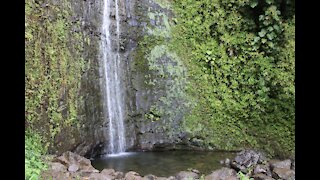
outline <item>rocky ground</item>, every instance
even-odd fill
[[[64,153],[58,157],[53,157],[50,161],[48,170],[42,172],[40,179],[65,180],[140,180],[191,180],[195,179],[204,180],[244,180],[244,178],[240,178],[240,174],[245,175],[250,179],[259,180],[295,180],[295,162],[289,159],[283,160],[267,159],[262,153],[252,150],[244,150],[239,152],[233,160],[227,159],[221,161],[225,167],[214,171],[210,174],[206,175],[202,175],[198,170],[180,171],[175,176],[165,177],[159,177],[152,175],[141,176],[139,173],[131,171],[126,173],[116,171],[113,169],[105,169],[101,171],[98,170],[93,167],[90,160],[69,151]]]

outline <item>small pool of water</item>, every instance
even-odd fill
[[[220,160],[227,158],[231,159],[235,157],[235,153],[229,152],[213,152],[191,151],[166,151],[162,152],[127,152],[123,154],[115,155],[110,155],[92,160],[92,166],[101,171],[106,168],[111,168],[125,173],[129,171],[134,171],[138,173],[143,176],[151,174],[162,177],[174,176],[177,172],[187,170],[190,168],[199,170],[203,174],[208,174],[212,171],[221,168]]]

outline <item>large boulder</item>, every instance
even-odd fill
[[[274,168],[278,168],[291,169],[291,165],[292,163],[290,159],[286,159],[288,160],[279,161],[281,160],[270,160],[269,163],[272,171]]]
[[[40,179],[50,179],[55,180],[62,179],[66,179],[70,178],[71,175],[70,172],[67,171],[67,167],[64,165],[58,162],[48,162],[48,169],[44,171],[43,170],[40,176]]]
[[[182,171],[176,174],[176,179],[179,180],[190,180],[190,178],[193,179],[198,179],[199,177],[198,173],[190,171]]]
[[[291,170],[292,169],[282,168],[277,168],[276,166],[273,170],[273,172],[272,177],[276,179],[291,180],[295,180],[295,171]]]
[[[233,169],[228,168],[224,167],[220,169],[215,171],[210,174],[206,176],[205,175],[205,180],[238,180],[239,178],[237,176],[237,172]]]
[[[110,176],[104,172],[105,173],[99,173],[99,171],[94,168],[91,164],[91,161],[77,154],[68,151],[68,152],[63,153],[61,156],[52,158],[48,163],[50,167],[46,170],[42,172],[40,179],[50,179],[54,180],[67,179],[89,179],[102,180],[115,179],[116,175],[114,176]],[[120,176],[119,180],[122,177]]]
[[[244,150],[240,152],[239,152],[233,161],[230,163],[231,167],[235,169],[244,173],[248,173],[248,168],[256,166],[257,164],[261,164],[266,161],[266,157],[260,152],[259,152],[252,150]]]
[[[53,162],[57,162],[66,166],[69,172],[76,172],[78,171],[92,173],[99,173],[99,171],[94,168],[91,164],[91,162],[90,160],[79,155],[71,152],[69,151],[67,151],[60,156],[53,159]]]

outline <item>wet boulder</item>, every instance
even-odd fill
[[[248,173],[248,168],[250,168],[256,166],[257,164],[261,164],[266,161],[266,157],[260,152],[259,152],[252,150],[244,150],[240,152],[239,152],[233,161],[231,161],[230,166],[236,170],[245,173],[245,174]]]

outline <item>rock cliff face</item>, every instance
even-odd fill
[[[25,4],[26,20],[25,26],[26,60],[25,62],[26,76],[25,80],[26,84],[25,89],[26,109],[25,111],[27,128],[40,133],[45,140],[50,143],[49,149],[49,153],[54,154],[60,154],[68,150],[74,150],[83,155],[89,153],[91,148],[96,145],[95,136],[95,129],[102,124],[101,107],[98,76],[99,77],[98,51],[99,29],[100,20],[99,7],[101,7],[100,1],[75,1],[57,0],[47,1],[39,0],[37,1],[27,0]]]
[[[181,143],[182,134],[180,130],[180,122],[187,109],[188,105],[183,88],[186,82],[185,75],[186,71],[180,59],[166,44],[170,41],[173,14],[168,1],[148,0],[119,0],[119,9],[121,32],[120,52],[123,68],[123,73],[121,81],[125,84],[125,103],[126,149],[151,150],[157,148],[172,148],[177,144]],[[103,130],[109,126],[104,120],[102,102],[101,80],[102,76],[101,68],[101,54],[98,49],[101,38],[101,27],[103,11],[103,0],[90,0],[78,1],[72,0],[67,3],[61,0],[53,0],[49,3],[61,9],[68,9],[68,17],[63,17],[69,22],[76,24],[69,29],[70,33],[80,33],[83,45],[81,52],[72,52],[78,50],[70,48],[71,54],[80,54],[86,66],[81,75],[80,88],[78,94],[83,99],[77,104],[78,108],[77,115],[77,127],[69,126],[64,127],[58,132],[50,149],[51,153],[58,154],[70,150],[87,157],[96,156],[103,153],[101,149],[109,143],[108,137],[104,136]],[[116,38],[115,4],[112,0],[111,15],[111,41]],[[78,43],[69,39],[66,44]],[[62,97],[62,101],[68,102],[67,98]]]
[[[83,51],[80,53],[86,65],[86,69],[81,76],[81,85],[79,93],[79,97],[82,97],[82,103],[78,104],[79,111],[78,114],[78,118],[80,126],[74,131],[72,131],[68,128],[63,131],[56,136],[55,142],[60,142],[61,146],[53,145],[52,152],[59,154],[68,150],[72,150],[82,155],[90,156],[93,152],[93,148],[97,146],[101,142],[99,127],[103,127],[104,121],[102,107],[100,86],[99,79],[100,74],[99,73],[99,44],[101,33],[100,34],[101,14],[101,7],[103,7],[103,1],[87,0],[89,1],[76,1],[73,0],[69,2],[71,7],[69,14],[71,14],[69,21],[76,22],[80,25],[71,29],[72,32],[77,32],[83,35]],[[58,1],[55,3],[60,3],[61,8],[63,8],[63,1]],[[74,144],[70,142],[70,139],[73,140]]]
[[[79,20],[82,27],[78,30],[82,32],[89,41],[84,48],[83,56],[84,60],[88,63],[88,69],[82,76],[81,85],[81,90],[80,94],[84,97],[84,103],[81,107],[80,115],[83,125],[81,128],[81,138],[80,142],[75,149],[71,149],[73,150],[81,155],[91,156],[94,147],[98,146],[101,140],[99,130],[104,124],[102,101],[101,103],[102,98],[99,77],[100,79],[99,66],[100,68],[99,59],[99,42],[101,38],[100,23],[101,25],[101,14],[103,5],[103,1],[88,0],[86,1],[72,1],[71,5],[74,12],[74,16],[78,22]]]
[[[127,149],[132,149],[151,150],[155,148],[169,148],[176,144],[181,142],[180,122],[186,110],[186,102],[183,88],[186,82],[185,75],[185,69],[179,58],[175,53],[169,50],[166,43],[171,37],[171,31],[173,13],[170,9],[170,4],[166,1],[138,0],[119,0],[119,9],[121,32],[120,54],[123,66],[124,72],[122,76],[126,89],[126,107],[125,111],[126,141]],[[93,128],[94,141],[93,148],[91,152],[91,156],[100,155],[102,149],[109,141],[107,137],[103,136],[103,131],[108,124],[104,123],[101,116],[101,102],[97,93],[98,85],[97,80],[99,56],[98,47],[101,24],[102,6],[101,2],[95,1],[86,1],[81,4],[74,4],[77,14],[81,14],[84,24],[83,28],[90,37],[92,44],[85,50],[87,56],[92,61],[94,66],[91,73],[86,74],[83,80],[87,97],[85,112],[85,117],[87,117],[88,131]],[[113,6],[111,13],[112,21],[110,30],[112,39],[116,39],[115,26],[115,7]],[[153,43],[152,39],[162,39]],[[80,145],[78,149],[84,148]]]
[[[127,29],[128,49],[126,49],[129,53],[127,57],[128,63],[128,101],[128,105],[127,132],[135,132],[133,137],[128,134],[131,140],[129,144],[134,148],[145,150],[151,150],[157,148],[170,148],[181,141],[180,122],[186,110],[186,96],[183,89],[186,82],[185,75],[186,71],[181,61],[177,55],[169,49],[168,44],[171,37],[171,31],[173,14],[170,8],[170,3],[167,1],[141,0],[129,5],[134,9],[126,12],[130,12],[127,21]]]
[[[144,0],[119,0],[119,10],[121,31],[120,38],[120,54],[124,70],[122,77],[122,81],[126,87],[126,107],[125,111],[126,141],[127,149],[132,149],[151,150],[155,148],[171,148],[176,144],[181,142],[180,122],[186,110],[186,99],[183,88],[186,81],[184,77],[185,73],[185,69],[178,56],[167,47],[167,43],[171,36],[170,30],[172,25],[172,20],[173,14],[170,9],[170,3],[166,1]],[[91,138],[91,148],[84,149],[91,149],[89,154],[95,156],[103,153],[102,148],[107,145],[108,141],[107,137],[103,136],[103,128],[107,128],[108,124],[103,122],[101,115],[102,114],[100,97],[98,91],[99,57],[98,46],[101,27],[102,11],[102,1],[86,1],[79,4],[75,3],[73,5],[83,21],[83,30],[90,37],[91,45],[85,49],[85,55],[92,61],[91,65],[92,71],[87,73],[83,78],[84,90],[86,94],[86,99],[85,115],[89,134],[93,135],[94,142]],[[112,21],[111,26],[111,36],[115,40],[115,6],[113,5],[111,12]],[[76,152],[82,151],[85,145],[77,147]],[[153,44],[152,39],[161,39]]]

